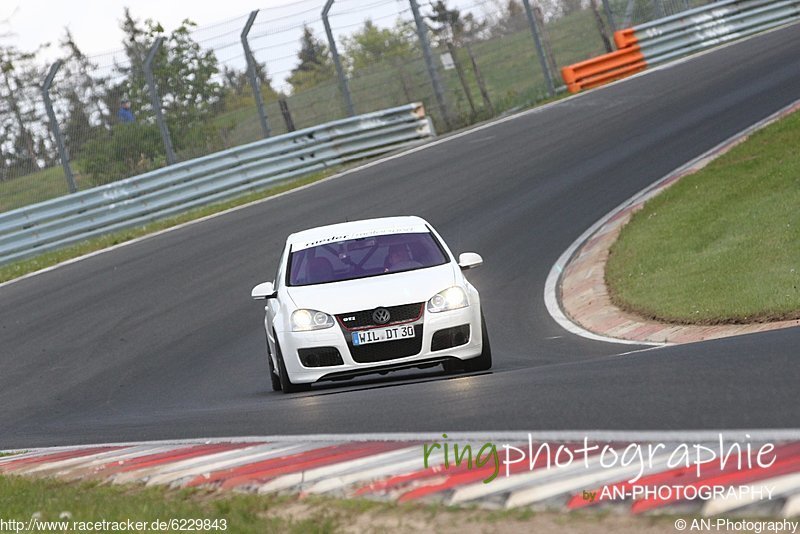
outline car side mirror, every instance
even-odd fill
[[[273,282],[264,282],[257,285],[252,289],[251,293],[251,297],[256,300],[262,300],[274,298],[277,296],[277,291],[275,290]]]
[[[478,254],[473,252],[467,252],[459,255],[459,259],[458,263],[459,267],[463,270],[471,269],[480,265],[483,263],[482,257]]]

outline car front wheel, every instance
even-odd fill
[[[303,384],[298,384],[292,383],[288,375],[284,362],[281,350],[276,337],[275,343],[276,353],[276,359],[278,364],[279,378],[281,389],[284,393],[292,393],[309,390],[311,385]]]
[[[490,369],[492,365],[491,349],[485,321],[482,311],[481,312],[482,346],[483,348],[481,354],[474,358],[462,361],[456,360],[444,362],[443,367],[445,371],[449,373],[464,372],[475,372],[484,371]]]
[[[276,373],[270,349],[268,339],[267,342],[267,357],[270,377],[271,379],[271,386],[273,391],[281,391],[282,388],[280,379],[278,374]]]

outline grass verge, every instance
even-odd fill
[[[800,137],[800,113],[794,113],[761,130],[695,174],[687,176],[648,202],[628,223],[611,249],[605,275],[612,302],[623,309],[657,320],[687,324],[747,323],[800,318],[800,179],[800,154],[797,150],[797,141]]]
[[[320,180],[351,167],[352,166],[339,166],[281,183],[270,188],[254,192],[229,200],[194,209],[180,215],[90,239],[77,244],[5,265],[0,267],[0,283],[46,268],[71,259],[184,223],[258,200],[279,194]]]
[[[73,485],[54,479],[30,479],[13,476],[2,476],[0,480],[0,506],[5,520],[28,521],[35,515],[40,523],[57,521],[82,522],[125,522],[129,520],[150,523],[157,520],[182,519],[197,519],[218,520],[218,528],[225,522],[227,529],[217,528],[213,530],[244,533],[285,532],[335,532],[338,525],[335,515],[321,509],[303,519],[295,519],[274,514],[273,510],[280,507],[287,498],[279,496],[231,495],[210,499],[208,491],[188,490],[168,490],[162,487],[146,488],[138,486],[102,485],[95,483],[84,483]],[[73,531],[72,524],[66,529],[56,527],[51,531]]]
[[[146,487],[139,485],[110,485],[93,482],[70,483],[56,479],[0,476],[0,508],[2,519],[27,522],[36,516],[40,528],[46,522],[68,521],[70,526],[42,530],[57,532],[79,530],[71,522],[107,522],[105,531],[112,531],[111,523],[167,521],[171,519],[193,519],[217,521],[217,528],[195,529],[204,532],[253,533],[404,532],[488,532],[558,531],[567,534],[614,531],[620,534],[647,532],[674,532],[673,519],[668,516],[634,518],[616,514],[583,512],[561,513],[521,509],[489,511],[473,507],[458,508],[432,504],[378,502],[369,500],[337,499],[317,496],[301,499],[295,496],[272,494],[261,495],[221,492],[205,489],[170,489],[162,486]]]

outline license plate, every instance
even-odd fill
[[[413,325],[400,326],[366,330],[352,333],[352,341],[354,346],[411,338],[415,337],[415,330]]]

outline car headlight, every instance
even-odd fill
[[[438,293],[431,298],[427,303],[427,311],[435,313],[467,307],[469,304],[465,291],[459,286],[453,286]]]
[[[334,319],[329,314],[315,310],[305,309],[298,309],[291,314],[291,321],[292,331],[306,331],[323,329],[332,327],[334,324]]]

